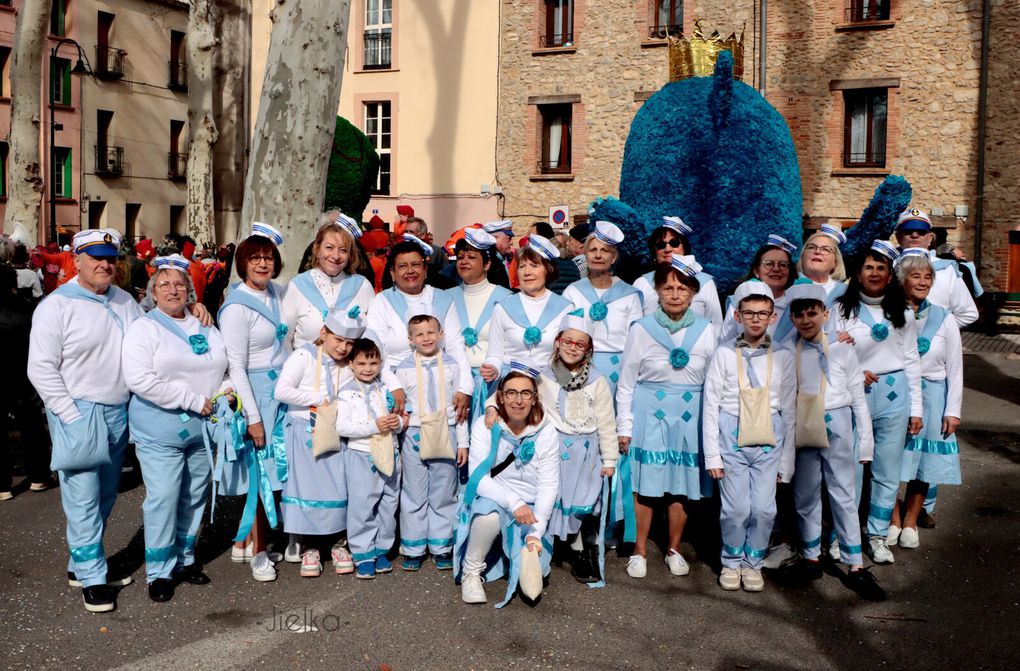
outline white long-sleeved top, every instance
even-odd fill
[[[632,437],[634,411],[644,411],[632,408],[634,390],[638,382],[697,385],[703,386],[708,363],[716,347],[717,339],[715,326],[710,323],[700,335],[692,348],[688,349],[689,360],[685,367],[675,370],[670,363],[670,352],[666,350],[638,324],[631,328],[620,369],[620,378],[617,389],[617,432],[619,436]],[[681,347],[688,329],[684,328],[670,335],[675,347]]]
[[[852,345],[829,339],[828,348],[828,376],[826,380],[825,399],[825,410],[832,410],[849,406],[853,414],[856,431],[859,437],[859,461],[872,461],[874,452],[874,443],[870,412],[864,390],[863,373]],[[801,368],[798,393],[819,394],[823,370],[820,363],[821,354],[805,344],[801,354]],[[786,344],[791,356],[792,365],[796,372],[796,343],[800,339],[799,335]],[[823,332],[820,338],[829,338]]]
[[[409,413],[408,427],[420,427],[422,414],[438,413],[439,409],[430,403],[428,392],[428,371],[424,367],[437,360],[438,356],[422,357],[422,380],[425,388],[419,390],[415,365],[415,356],[413,354],[396,366],[394,372],[406,395],[405,411]],[[447,421],[448,425],[455,428],[458,448],[468,448],[469,428],[466,420],[457,423],[456,410],[453,403],[459,377],[459,365],[454,358],[443,353]],[[433,373],[438,388],[439,380],[438,369],[434,368]],[[426,406],[422,408],[419,403],[419,395]],[[437,387],[437,402],[439,392]]]
[[[111,285],[103,298],[110,309],[97,302],[69,297],[57,291],[45,298],[35,311],[33,316],[28,363],[28,376],[48,410],[58,416],[62,422],[69,423],[81,417],[73,401],[80,400],[105,404],[119,404],[128,401],[129,391],[124,380],[121,355],[124,332],[144,312],[127,292]],[[67,283],[78,285],[77,276]],[[120,322],[110,314],[115,313]]]
[[[219,323],[219,328],[227,349],[229,374],[232,386],[242,402],[245,418],[249,425],[262,421],[247,374],[248,370],[280,370],[290,354],[285,342],[277,346],[276,328],[265,317],[241,305],[233,304],[222,307]],[[258,291],[241,282],[231,290],[249,293],[268,307],[272,303],[268,291]],[[284,288],[275,283],[271,283],[281,303],[285,297]]]
[[[722,449],[730,449],[730,445],[720,445],[719,413],[724,412],[739,417],[739,390],[737,374],[735,340],[719,344],[709,363],[706,375],[702,403],[703,448],[706,469],[723,469]],[[792,358],[786,350],[772,348],[772,372],[768,382],[770,407],[772,412],[781,414],[782,436],[776,436],[777,442],[775,449],[781,450],[779,474],[783,482],[789,482],[793,474],[795,459],[793,436],[796,424],[796,383]],[[749,386],[752,368],[758,380],[764,382],[768,370],[767,355],[751,357],[750,365],[745,367],[745,375]]]
[[[962,278],[954,266],[949,265],[935,272],[934,281],[928,297],[930,303],[944,307],[952,313],[960,327],[966,326],[976,321],[979,315],[975,302]],[[933,263],[941,260],[936,258],[933,250],[930,254]]]
[[[605,319],[592,323],[594,351],[599,353],[622,352],[626,342],[627,335],[632,324],[643,316],[641,294],[637,291],[607,304],[608,310]],[[592,303],[586,298],[577,285],[588,280],[581,280],[570,285],[563,291],[563,297],[571,301],[575,308],[583,308],[588,315]],[[596,295],[601,299],[610,289],[599,289],[593,287]],[[611,281],[613,286],[626,283],[614,276]]]
[[[315,370],[316,354],[302,347],[293,351],[285,363],[274,388],[274,395],[277,400],[287,404],[287,413],[290,418],[309,420],[309,406],[317,406],[336,398],[328,393],[331,384],[334,392],[353,377],[345,363],[340,365],[324,352],[322,357],[320,378],[318,391],[315,384]]]
[[[281,302],[282,319],[288,326],[287,343],[295,350],[308,343],[312,343],[319,337],[324,320],[321,310],[317,309],[292,280],[288,285],[286,294]],[[338,307],[348,310],[355,306],[359,307],[362,318],[367,315],[375,295],[371,283],[360,276],[351,276],[343,272],[332,278],[316,268],[307,272],[328,310],[333,307],[344,283],[348,281],[359,283],[360,287],[349,303]]]
[[[535,452],[533,458],[519,469],[512,464],[493,478],[487,472],[479,481],[477,494],[492,500],[513,514],[520,506],[530,504],[537,521],[526,531],[528,536],[544,536],[559,490],[559,444],[557,431],[552,423],[543,420],[539,425],[527,428],[523,434],[516,437],[522,441],[534,440]],[[483,417],[474,422],[471,434],[471,448],[469,454],[469,472],[473,473],[486,459],[492,449],[490,429],[486,429]],[[500,440],[492,466],[498,466],[513,452],[512,446],[508,441]],[[513,435],[502,421],[498,420],[505,435]]]
[[[43,296],[43,292],[41,282],[38,271],[27,268],[16,268],[17,280],[17,285],[18,289],[30,289],[33,298],[38,299]]]
[[[886,373],[902,370],[906,373],[910,395],[910,417],[923,417],[923,405],[921,395],[921,369],[920,358],[917,347],[917,332],[912,310],[905,310],[905,324],[903,328],[893,328],[885,319],[881,305],[870,305],[861,300],[860,311],[867,310],[876,324],[885,322],[889,332],[888,336],[880,342],[875,340],[871,334],[872,327],[858,315],[849,320],[844,319],[839,309],[839,304],[832,306],[836,316],[836,330],[849,332],[854,341],[854,345],[858,360],[863,371],[869,371],[879,377]]]
[[[483,278],[481,282],[471,285],[464,285],[460,286],[468,319],[468,323],[461,326],[475,328],[487,303],[492,297],[494,302],[510,295],[510,291],[497,285],[492,284]],[[491,328],[491,310],[490,317],[483,325],[481,329],[476,329],[477,344],[471,347],[465,346],[468,363],[473,368],[478,368],[484,363],[489,344]],[[446,292],[456,299],[455,294],[457,289],[451,289]]]
[[[947,398],[944,416],[962,417],[963,377],[962,344],[960,332],[951,312],[942,322],[931,341],[929,350],[921,356],[922,377],[931,380],[947,380]],[[916,326],[919,338],[930,315],[930,310],[924,317],[916,320]]]
[[[538,371],[548,366],[555,339],[559,332],[561,323],[565,314],[574,309],[573,304],[568,301],[565,307],[559,311],[542,330],[541,341],[532,348],[524,344],[524,334],[526,329],[514,321],[507,312],[501,301],[494,309],[490,324],[490,340],[485,362],[499,370],[506,362],[517,361],[524,363]],[[547,304],[555,294],[547,289],[538,297],[531,297],[522,292],[518,294],[525,313],[532,324],[537,324]],[[511,300],[512,296],[503,300]]]
[[[361,452],[371,452],[369,437],[379,432],[376,419],[388,413],[387,388],[383,383],[363,384],[351,376],[342,386],[338,394],[338,413],[336,426],[339,436],[348,439],[347,448]],[[397,435],[407,427],[402,418],[400,426],[390,433],[394,448],[397,447]],[[366,391],[368,396],[368,403],[366,403]]]
[[[200,414],[206,399],[210,399],[223,388],[228,364],[225,344],[218,330],[211,326],[205,333],[209,351],[200,355],[195,354],[191,346],[155,319],[151,315],[135,320],[128,329],[123,341],[122,358],[125,382],[132,393],[155,405],[167,410],[185,409]],[[170,319],[188,336],[199,334],[202,326],[194,316],[186,312],[183,319]]]
[[[374,339],[382,351],[384,362],[391,370],[411,354],[408,332],[408,320],[418,314],[434,314],[436,310],[436,288],[426,285],[420,294],[411,295],[393,288],[407,303],[406,315],[398,315],[387,296],[389,290],[379,293],[374,297],[366,323],[366,337]],[[457,391],[469,395],[473,393],[474,385],[465,349],[462,331],[463,327],[451,299],[444,315],[436,315],[442,323],[444,350],[460,364],[460,373]]]
[[[613,394],[605,377],[599,374],[592,368],[588,382],[581,389],[566,391],[556,383],[552,372],[544,371],[540,381],[539,390],[543,408],[561,433],[571,435],[598,433],[600,453],[603,467],[615,467],[619,454]]]
[[[694,313],[707,318],[718,327],[725,319],[719,300],[718,291],[713,278],[702,283],[698,292],[692,300],[690,308]],[[641,276],[632,285],[641,292],[643,317],[651,314],[658,306],[658,297],[654,285],[654,270]]]

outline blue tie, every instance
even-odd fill
[[[814,342],[804,340],[804,346],[814,350],[818,353],[818,360],[819,366],[823,373],[827,381],[831,383],[831,380],[829,376],[829,370],[828,361],[823,348],[821,344]]]
[[[439,411],[438,404],[438,397],[435,376],[435,367],[438,362],[434,359],[430,361],[422,361],[421,365],[425,368],[428,376],[427,389],[427,401],[433,413]],[[423,414],[427,409],[422,409]]]
[[[763,386],[757,376],[752,364],[753,358],[766,355],[768,352],[768,348],[759,348],[752,350],[743,347],[742,350],[745,361],[749,383],[752,388],[758,388]]]

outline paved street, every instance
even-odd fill
[[[117,502],[106,538],[107,552],[132,567],[136,583],[122,590],[115,613],[95,615],[84,612],[78,589],[69,588],[63,579],[66,553],[58,491],[20,494],[0,508],[0,668],[104,668],[147,669],[192,668],[471,669],[543,668],[588,669],[748,669],[1005,668],[1020,655],[1020,574],[1016,559],[1020,544],[1020,507],[1016,485],[1020,475],[1020,363],[1001,353],[968,353],[963,442],[964,487],[942,489],[937,512],[938,529],[922,532],[920,550],[895,550],[896,564],[874,569],[892,598],[883,604],[862,603],[830,575],[803,591],[769,583],[764,594],[728,593],[717,588],[714,570],[685,545],[693,569],[687,578],[670,578],[658,552],[650,557],[648,577],[640,582],[626,577],[623,559],[610,559],[608,588],[592,591],[573,581],[566,568],[554,570],[542,603],[532,609],[517,600],[501,611],[492,607],[503,585],[488,585],[489,606],[463,606],[449,573],[439,574],[430,563],[418,574],[393,573],[368,582],[326,574],[317,579],[300,579],[297,565],[280,564],[281,578],[274,583],[254,583],[247,567],[229,562],[227,527],[237,522],[238,506],[218,505],[216,527],[204,530],[198,551],[213,582],[208,587],[181,586],[170,604],[153,604],[145,594],[141,527],[142,487],[125,492]]]

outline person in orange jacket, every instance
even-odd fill
[[[44,274],[54,274],[57,282],[53,288],[58,288],[77,275],[77,269],[74,262],[74,255],[68,250],[60,250],[55,243],[50,243],[50,249],[37,247],[35,252],[42,260],[44,264]]]
[[[195,243],[189,238],[185,238],[181,250],[181,255],[189,261],[189,274],[192,279],[197,300],[199,303],[203,302],[204,293],[206,284],[205,268],[201,261],[193,258],[196,247]]]

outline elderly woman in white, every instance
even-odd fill
[[[205,450],[203,418],[214,412],[212,400],[223,385],[228,362],[224,342],[216,328],[205,327],[184,308],[192,288],[188,260],[178,254],[154,259],[155,271],[149,282],[148,294],[154,298],[156,307],[129,327],[123,342],[122,357],[125,380],[132,394],[129,406],[129,426],[147,491],[143,507],[146,571],[150,599],[161,602],[172,598],[177,583],[207,584],[210,580],[195,564],[195,547],[210,482],[210,464]]]

